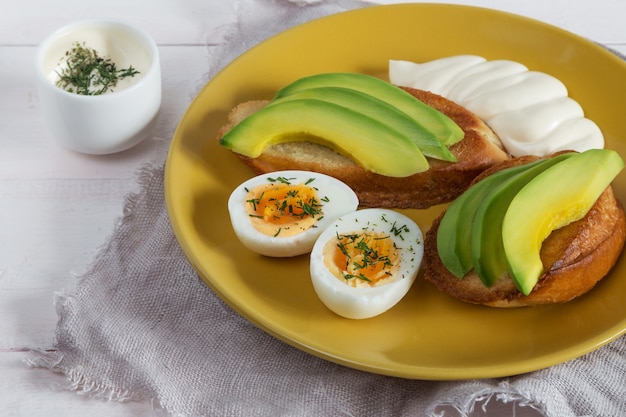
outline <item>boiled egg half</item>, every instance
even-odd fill
[[[385,209],[365,209],[347,214],[334,221],[320,236],[314,246],[310,256],[310,274],[315,291],[320,299],[330,310],[343,317],[354,319],[363,319],[373,317],[383,313],[398,303],[406,294],[415,281],[423,256],[423,235],[421,230],[412,219],[396,211]]]
[[[256,176],[241,184],[232,192],[228,201],[228,208],[234,232],[244,246],[262,255],[274,257],[292,257],[310,252],[317,238],[328,225],[341,216],[355,211],[359,203],[358,198],[352,189],[344,183],[327,175],[306,171],[289,170]]]

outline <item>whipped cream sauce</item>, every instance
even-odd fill
[[[561,150],[583,151],[588,149],[604,147],[604,137],[598,126],[584,116],[583,108],[568,96],[567,88],[559,79],[544,73],[530,70],[521,63],[507,60],[487,60],[483,57],[471,55],[457,55],[423,63],[395,60],[389,61],[389,79],[392,84],[429,91],[442,96],[470,110],[487,123],[499,137],[507,151],[513,156],[530,155],[542,156]]]

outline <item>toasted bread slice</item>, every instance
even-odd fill
[[[292,169],[306,170],[323,173],[339,179],[347,184],[356,192],[362,207],[412,208],[424,208],[451,201],[463,192],[474,178],[488,167],[509,158],[497,136],[481,119],[464,108],[442,97],[429,92],[408,88],[403,88],[420,100],[445,114],[457,123],[465,133],[464,139],[450,147],[451,152],[455,155],[458,161],[453,163],[430,159],[430,170],[402,178],[393,178],[374,173],[363,168],[350,159],[325,146],[308,142],[292,142],[273,145],[269,147],[257,159],[235,154],[257,174]],[[251,101],[240,104],[232,110],[228,118],[228,124],[223,127],[218,134],[218,139],[237,123],[264,106],[268,101]]]
[[[439,256],[437,249],[437,231],[444,212],[434,221],[425,238],[424,266],[425,278],[441,290],[462,301],[496,307],[516,307],[567,302],[591,290],[613,267],[623,248],[626,237],[626,219],[622,205],[616,199],[610,185],[601,195],[584,218],[554,231],[543,243],[540,254],[544,268],[544,272],[532,292],[527,297],[517,290],[511,278],[506,274],[491,287],[487,288],[473,270],[460,280],[445,268]],[[477,181],[494,172],[514,165],[529,162],[537,157],[528,156],[514,159],[498,165],[486,171],[475,179]]]

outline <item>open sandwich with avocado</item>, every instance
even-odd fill
[[[398,87],[374,76],[355,73],[324,73],[298,79],[278,90],[272,99],[247,102],[235,107],[229,116],[229,122],[219,133],[220,144],[231,151],[258,174],[282,170],[295,169],[320,172],[342,180],[356,192],[363,206],[401,208],[424,208],[451,201],[463,192],[474,178],[488,167],[509,158],[496,135],[482,120],[469,111],[442,97],[425,91]]]
[[[466,302],[501,307],[512,307],[566,302],[587,292],[610,271],[621,253],[626,235],[626,225],[623,208],[613,194],[611,183],[624,167],[624,161],[614,150],[592,149],[581,153],[567,152],[544,158],[527,156],[513,159],[485,172],[435,220],[425,239],[425,278],[443,291]]]

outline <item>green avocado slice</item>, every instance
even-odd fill
[[[378,120],[388,125],[403,135],[412,139],[425,156],[451,162],[456,162],[456,157],[437,138],[434,133],[428,130],[414,119],[387,102],[364,92],[347,88],[328,86],[299,90],[289,95],[274,99],[269,105],[292,100],[305,99],[315,99],[329,102],[344,106]]]
[[[526,169],[504,180],[491,189],[485,194],[476,210],[471,228],[471,248],[473,268],[485,286],[490,287],[507,272],[507,261],[504,251],[502,235],[502,223],[510,203],[520,190],[538,175],[558,163],[576,154],[568,153],[551,158],[539,160],[524,166]],[[542,204],[536,200],[535,204]]]
[[[259,157],[268,146],[283,142],[310,141],[330,147],[352,159],[364,168],[376,173],[391,177],[406,177],[429,169],[428,161],[413,140],[401,135],[387,124],[346,107],[325,101],[312,99],[298,99],[266,106],[237,124],[220,139],[221,145],[237,153],[253,158]]]
[[[437,243],[438,253],[445,267],[458,278],[464,277],[473,267],[473,261],[471,248],[472,238],[472,226],[477,208],[492,188],[525,170],[526,166],[515,166],[510,168],[504,169],[484,178],[473,185],[449,205],[441,221],[437,233]]]
[[[323,87],[342,87],[357,90],[371,95],[387,102],[405,113],[410,117],[414,119],[426,129],[434,134],[443,145],[449,146],[464,139],[464,131],[449,117],[424,103],[400,88],[388,82],[376,77],[361,73],[346,73],[336,72],[317,74],[301,78],[277,91],[274,97],[276,99],[290,95],[300,90]]]
[[[512,200],[503,219],[502,230],[503,245],[510,275],[522,293],[528,295],[533,289],[543,272],[543,265],[540,256],[540,251],[543,241],[552,231],[583,218],[599,197],[623,168],[625,163],[616,151],[605,149],[592,149],[572,156],[542,172],[522,188]]]

